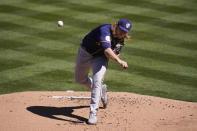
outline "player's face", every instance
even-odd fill
[[[116,32],[117,36],[119,39],[127,37],[126,36],[127,32],[126,32],[122,30],[118,27],[117,26]]]

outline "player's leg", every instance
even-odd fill
[[[104,57],[99,57],[94,59],[93,62],[93,66],[92,64],[93,70],[93,84],[91,94],[90,112],[90,117],[88,122],[91,124],[96,124],[97,118],[96,114],[99,107],[99,103],[101,95],[102,82],[106,71],[107,65],[107,61],[106,57],[102,56]]]
[[[101,94],[101,99],[103,106],[104,109],[107,108],[108,101],[107,94],[107,85],[105,84],[102,85]]]
[[[80,46],[80,50],[79,48],[76,64],[75,69],[75,81],[80,84],[84,86],[89,88],[91,91],[92,83],[92,79],[89,77],[88,76],[89,71],[91,67],[92,61],[92,56],[82,48]]]

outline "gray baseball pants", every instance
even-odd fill
[[[75,69],[75,81],[80,84],[90,89],[91,91],[91,96],[90,109],[90,113],[96,114],[97,110],[99,107],[99,103],[101,96],[102,83],[103,81],[106,70],[108,63],[108,61],[106,57],[104,56],[94,57],[81,47],[79,48],[77,59]],[[88,76],[91,67],[92,69],[93,74],[92,78]]]

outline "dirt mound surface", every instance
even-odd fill
[[[109,103],[107,109],[102,109],[102,104],[100,104],[100,108],[98,112],[98,121],[97,125],[89,125],[86,123],[89,116],[89,106],[90,100],[87,98],[90,97],[90,92],[22,92],[18,93],[0,95],[0,130],[3,131],[110,131],[108,130],[115,131],[197,131],[197,103],[186,102],[155,97],[134,94],[132,93],[108,92]],[[54,96],[64,96],[61,98]],[[70,98],[67,96],[73,96]]]

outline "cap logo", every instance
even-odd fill
[[[129,28],[130,26],[130,24],[128,22],[126,25],[126,28]]]

